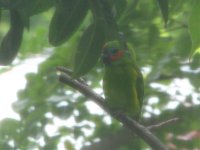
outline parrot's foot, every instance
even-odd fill
[[[119,110],[112,110],[111,113],[112,116],[117,117],[119,117],[122,113],[123,115],[123,111]]]
[[[136,121],[139,121],[140,118],[139,115],[136,115],[132,116],[126,113],[123,113],[125,112],[121,110],[111,109],[111,115],[117,118],[123,115],[125,115],[129,117],[131,118],[129,119],[132,119]]]

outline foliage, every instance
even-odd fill
[[[166,1],[162,0],[155,1],[135,0],[128,0],[124,1],[120,0],[89,0],[82,5],[82,1],[67,0],[69,1],[59,0],[36,0],[32,1],[20,0],[10,1],[4,0],[0,0],[0,8],[2,12],[2,19],[1,24],[6,23],[8,15],[6,11],[10,11],[10,28],[2,39],[0,54],[0,58],[1,64],[8,64],[15,56],[19,49],[20,42],[22,44],[18,58],[23,59],[36,54],[49,53],[49,57],[39,66],[38,74],[28,74],[26,88],[18,93],[18,101],[13,104],[13,108],[20,116],[20,120],[6,118],[0,122],[0,149],[52,149],[59,149],[60,144],[67,149],[71,150],[81,148],[87,150],[99,143],[99,149],[101,149],[102,143],[111,136],[112,138],[119,137],[122,139],[131,139],[126,141],[120,140],[116,143],[118,149],[143,149],[149,146],[136,137],[132,139],[128,138],[124,135],[120,136],[121,125],[104,113],[95,105],[76,91],[63,85],[57,81],[56,66],[65,66],[69,68],[74,68],[74,77],[84,76],[85,81],[96,91],[102,94],[101,86],[102,70],[102,65],[97,61],[101,53],[101,48],[105,42],[114,39],[126,40],[134,49],[137,55],[137,63],[142,69],[145,80],[145,97],[143,109],[143,116],[141,122],[149,125],[161,121],[172,118],[176,116],[182,118],[182,123],[173,124],[155,130],[155,134],[172,149],[194,149],[200,147],[198,140],[198,136],[191,136],[187,138],[186,133],[194,132],[199,134],[199,119],[196,114],[199,114],[199,105],[200,101],[199,88],[200,83],[199,78],[199,56],[198,52],[199,44],[199,1],[173,0]],[[47,27],[49,23],[49,43],[57,47],[52,48],[47,42]],[[47,10],[52,7],[55,8],[51,21],[48,14],[52,14],[53,9]],[[15,31],[18,21],[23,25]],[[109,147],[112,141],[107,140],[107,146],[104,142],[104,146]],[[14,11],[14,16],[21,17],[15,21],[16,17],[11,17]],[[20,38],[23,32],[24,37],[22,43]],[[30,29],[29,33],[25,32],[24,28]],[[120,32],[124,33],[124,37],[117,33]],[[195,52],[197,53],[192,58],[191,55]],[[15,43],[9,47],[14,39]],[[42,12],[47,12],[42,14],[36,15]],[[6,32],[1,30],[1,34]],[[173,105],[173,109],[168,108]],[[166,29],[163,25],[167,25]],[[54,131],[50,131],[53,127]],[[89,144],[93,146],[85,146]]]

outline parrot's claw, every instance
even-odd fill
[[[112,116],[119,117],[122,113],[123,115],[123,111],[119,110],[112,110],[111,113]]]

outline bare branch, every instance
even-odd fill
[[[59,71],[71,76],[73,75],[73,71],[67,68],[60,66],[59,65],[56,69]],[[77,78],[79,79],[75,79],[85,85],[87,85],[87,84],[83,78]]]
[[[105,103],[105,100],[99,95],[94,92],[87,86],[77,80],[74,80],[67,74],[60,73],[59,80],[63,83],[68,85],[73,88],[77,90],[87,97],[91,98],[91,99],[101,107],[113,117],[122,123],[123,123],[123,125],[130,129],[132,132],[136,134],[144,140],[149,146],[155,150],[168,150],[168,148],[155,136],[149,131],[149,129],[140,124],[136,121],[127,116],[122,113],[114,114]]]
[[[169,124],[175,123],[181,121],[181,119],[177,117],[175,118],[174,118],[161,122],[157,124],[148,126],[147,128],[150,130],[158,128],[160,128]]]

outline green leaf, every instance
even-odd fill
[[[0,48],[0,65],[7,65],[12,62],[15,57],[16,56],[20,46],[22,40],[24,27],[23,22],[20,15],[17,11],[11,10],[10,13],[10,28],[9,30],[3,39]]]
[[[21,12],[24,12],[24,15],[29,16],[31,16],[42,12],[45,11],[51,7],[55,4],[56,0],[8,0],[10,1],[6,0],[1,0],[0,3],[1,7],[5,9],[13,10],[17,10]]]
[[[191,55],[195,53],[194,52],[200,47],[200,14],[199,16],[200,12],[200,2],[199,0],[195,0],[194,3],[192,10],[191,15],[189,19],[189,31],[191,36],[192,42],[192,46]]]
[[[73,144],[69,141],[66,140],[64,143],[65,148],[68,150],[75,150],[74,145],[75,144]]]
[[[55,150],[59,142],[60,137],[61,139],[60,135],[55,135],[50,138],[48,137],[45,142],[47,143],[43,148],[43,150],[51,150],[49,149]]]
[[[80,25],[85,17],[87,13],[88,9],[88,5],[87,1],[79,0],[60,0],[58,4],[50,24],[49,35],[49,41],[52,45],[57,46],[63,43],[69,38],[70,38]]]
[[[21,10],[23,10],[26,14],[27,12],[29,16],[33,16],[33,15],[43,12],[47,10],[53,6],[55,4],[56,0],[32,0],[26,1],[28,0],[23,0],[22,3],[18,4],[19,9],[18,7],[19,12]]]
[[[100,21],[98,21],[88,27],[81,38],[75,55],[74,70],[74,77],[79,77],[85,74],[95,65],[98,60],[99,56],[100,56],[102,47],[105,42],[105,31]]]
[[[189,54],[190,56],[190,51],[192,47],[192,43],[189,32],[186,30],[185,30],[181,32],[176,41],[174,44],[177,54],[180,58],[185,59],[185,58],[188,59]]]
[[[91,10],[93,15],[94,21],[98,21],[102,22],[103,27],[104,25],[106,36],[106,41],[110,41],[118,39],[118,29],[117,24],[114,18],[114,16],[112,10],[111,4],[106,0],[90,0],[89,2]]]
[[[16,135],[17,133],[17,128],[18,128],[20,123],[18,123],[20,122],[14,119],[7,118],[3,120],[0,122],[0,130],[1,136],[10,135],[8,136],[13,137],[18,136]]]
[[[30,24],[30,16],[24,11],[22,10],[24,9],[22,9],[18,11],[21,18],[23,24],[25,28],[29,30]]]
[[[2,11],[1,7],[0,10],[0,23],[1,23]]]
[[[167,25],[167,24],[169,13],[168,0],[157,0],[159,6],[164,20],[165,26]]]
[[[102,10],[106,23],[106,40],[109,41],[115,40],[119,38],[118,35],[119,37],[118,32],[118,27],[116,21],[114,17],[114,14],[113,14],[111,5],[108,0],[101,0],[102,6]]]

